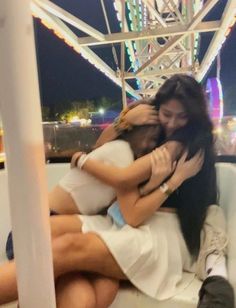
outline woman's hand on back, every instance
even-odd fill
[[[172,163],[172,160],[169,152],[164,145],[163,147],[157,148],[151,153],[151,160],[152,174],[150,180],[151,181],[152,180],[158,182],[158,178],[159,179],[159,183],[163,182],[174,170],[176,166],[176,162]]]
[[[162,182],[171,174],[172,174],[175,168],[176,164],[176,162],[172,163],[172,160],[169,152],[166,148],[166,147],[162,146],[162,147],[156,149],[150,154],[151,164],[151,169],[152,173],[150,178],[148,182],[142,187],[141,192],[143,195],[147,194],[156,188],[159,187]]]
[[[175,171],[171,179],[171,181],[176,180],[181,183],[190,178],[196,175],[201,169],[203,165],[204,161],[204,152],[200,149],[191,159],[187,160],[186,160],[188,153],[189,152],[185,152],[177,163]]]

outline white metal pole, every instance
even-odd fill
[[[122,97],[123,109],[127,107],[126,87],[125,82],[124,76],[125,70],[125,42],[121,42],[121,72],[122,90]],[[122,5],[122,33],[126,32],[125,31],[125,0],[123,0],[121,1]]]
[[[189,35],[187,39],[187,47],[188,51],[187,58],[187,65],[188,67],[193,65],[194,55],[194,35],[193,33]],[[189,0],[186,2],[187,14],[187,20],[189,24],[190,24],[194,16],[194,5],[193,0]]]
[[[1,1],[0,9],[0,107],[2,116],[5,140],[5,148],[7,160],[10,208],[12,222],[17,271],[17,277],[20,307],[25,308],[56,308],[54,288],[48,212],[48,204],[45,167],[44,162],[43,140],[36,60],[33,27],[29,0],[8,0]]]

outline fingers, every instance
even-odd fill
[[[204,152],[203,150],[199,150],[190,160],[194,162],[199,163],[204,161]]]
[[[172,165],[172,173],[175,169],[177,164],[177,161],[174,161]]]
[[[171,157],[169,152],[166,147],[163,147],[163,151],[162,149],[164,159],[166,162],[170,162],[171,161]]]
[[[156,118],[158,117],[158,113],[154,106],[143,104],[137,107],[140,107],[138,111],[139,111],[140,113],[141,111],[143,116],[147,116],[152,118],[152,117]]]
[[[151,161],[151,165],[152,173],[154,171],[155,167],[155,160],[154,155],[152,152],[150,157]]]
[[[158,151],[154,150],[153,152],[152,150],[151,157],[152,173],[156,173],[157,172],[159,167],[162,162],[161,163],[161,158]]]
[[[161,164],[166,165],[171,163],[171,157],[169,151],[165,148],[167,147],[162,146],[162,147],[155,149],[152,153],[153,158],[156,164],[158,162]]]
[[[188,155],[188,151],[185,151],[180,158],[178,163],[182,164],[183,163],[185,162]]]
[[[204,152],[203,150],[199,150],[188,162],[188,165],[189,163],[191,170],[192,168],[192,175],[196,175],[202,168],[204,161]]]
[[[79,158],[83,153],[84,152],[76,152],[72,157],[70,167],[72,168],[76,167],[76,164]]]
[[[157,115],[156,116],[154,115],[147,115],[145,119],[144,120],[144,124],[149,125],[154,125],[159,123],[159,119]]]
[[[154,106],[153,105],[145,104],[139,104],[139,105],[129,110],[124,116],[125,118],[130,124],[135,125],[143,125],[158,124],[158,113]]]
[[[124,116],[127,121],[133,125],[140,125],[153,124],[157,124],[158,122],[158,115],[157,111],[153,108],[153,106],[145,104],[141,104],[136,107],[132,109],[129,110]]]

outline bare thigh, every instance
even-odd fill
[[[53,252],[53,256],[55,276],[58,277],[69,272],[78,271],[80,272],[83,271],[101,274],[107,277],[114,278],[119,280],[128,279],[123,272],[105,244],[99,236],[92,232],[84,234],[82,233],[75,233],[65,234],[61,236],[55,238],[52,243]]]
[[[119,286],[119,282],[116,280],[92,274],[92,275],[84,273],[83,274],[75,273],[69,273],[59,278],[56,285],[56,289],[57,307],[60,308],[68,307],[73,308],[92,307],[101,308],[105,308],[109,307],[112,303],[118,291]]]
[[[56,215],[50,217],[51,234],[53,239],[54,238],[60,236],[67,233],[74,233],[81,232],[82,228],[82,223],[78,215]]]
[[[49,208],[60,214],[64,214],[68,215],[73,214],[78,214],[80,213],[79,209],[72,198],[70,194],[63,189],[58,185],[57,184],[49,193]]]

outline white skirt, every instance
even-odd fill
[[[96,233],[104,242],[120,267],[129,280],[142,292],[158,300],[165,300],[183,291],[192,281],[195,275],[195,265],[191,266],[191,258],[182,235],[177,214],[166,212],[157,212],[141,226],[137,228],[126,225],[121,228],[117,226],[109,216],[104,216],[98,215],[92,216],[78,215],[83,222],[82,229],[82,233],[91,232]]]

